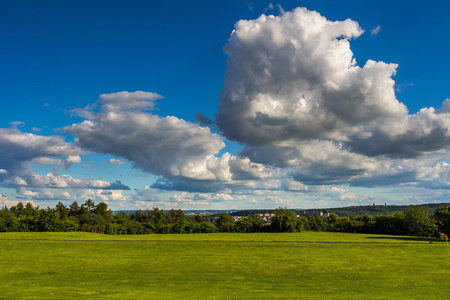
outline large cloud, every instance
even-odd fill
[[[123,157],[134,163],[135,167],[145,172],[165,176],[155,185],[159,188],[172,189],[184,189],[188,190],[195,188],[200,190],[215,189],[220,187],[209,186],[213,183],[244,179],[258,179],[273,175],[277,171],[252,162],[247,158],[237,158],[226,153],[219,157],[214,156],[225,146],[223,138],[216,134],[212,133],[208,127],[203,127],[172,116],[162,117],[141,111],[145,105],[135,104],[130,105],[129,100],[135,98],[134,93],[141,95],[146,92],[122,92],[109,95],[102,95],[99,100],[100,112],[95,112],[89,107],[84,110],[76,110],[78,114],[89,119],[65,128],[65,131],[77,136],[76,143],[80,147],[104,154],[111,154],[117,157]],[[158,94],[148,93],[151,99]],[[112,109],[110,99],[114,99]]]
[[[167,176],[180,176],[209,179],[213,179],[214,175],[206,169],[206,158],[218,153],[225,146],[220,136],[212,133],[208,128],[199,126],[171,116],[163,118],[158,116],[137,111],[128,111],[127,97],[121,100],[126,108],[122,111],[116,109],[120,102],[116,101],[114,111],[107,110],[92,115],[92,118],[81,123],[66,127],[65,131],[77,136],[76,144],[86,149],[105,154],[112,154],[118,157],[123,157],[133,162],[137,168],[150,173]]]
[[[224,49],[228,55],[224,86],[220,96],[220,106],[216,115],[216,124],[228,139],[255,146],[282,143],[308,138],[341,138],[344,134],[357,130],[356,126],[362,123],[369,123],[401,116],[407,112],[406,107],[396,99],[391,77],[396,71],[396,65],[369,60],[362,69],[356,65],[350,46],[349,40],[357,37],[364,32],[355,21],[349,20],[338,22],[331,22],[316,12],[311,12],[303,7],[277,17],[263,15],[255,20],[242,20],[237,23],[228,43]]]
[[[396,99],[393,77],[398,65],[368,60],[362,68],[357,65],[350,47],[350,40],[361,35],[363,31],[355,21],[349,20],[333,22],[316,13],[301,7],[291,12],[283,12],[281,16],[262,16],[255,20],[242,20],[237,23],[224,50],[228,55],[224,86],[220,96],[220,105],[216,114],[216,127],[228,138],[245,146],[239,156],[249,158],[252,162],[287,169],[288,181],[284,179],[280,186],[287,190],[306,190],[305,185],[352,184],[356,186],[380,186],[392,183],[413,185],[432,186],[445,186],[445,182],[422,178],[418,169],[407,158],[417,158],[444,151],[450,144],[450,100],[445,100],[441,109],[425,108],[414,114],[409,114],[405,106]],[[441,170],[443,168],[433,168],[430,172]]]

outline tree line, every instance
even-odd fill
[[[203,233],[226,232],[280,232],[325,231],[418,236],[423,237],[438,237],[442,234],[450,234],[450,206],[441,206],[433,213],[426,207],[421,206],[411,207],[404,211],[375,216],[367,215],[362,216],[340,217],[335,214],[331,214],[327,217],[316,215],[310,215],[303,217],[297,217],[295,211],[280,207],[276,210],[270,224],[265,224],[258,215],[248,216],[238,221],[234,221],[233,217],[225,212],[212,222],[204,221],[200,215],[188,216],[181,210],[164,210],[157,208],[150,210],[138,210],[132,213],[121,212],[113,213],[103,201],[96,205],[89,199],[80,206],[76,201],[67,206],[60,202],[53,208],[44,208],[35,207],[29,203],[20,203],[9,208],[5,207],[0,210],[0,232],[82,231],[106,234],[140,234],[163,233]]]

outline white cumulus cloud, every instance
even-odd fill
[[[396,99],[392,77],[396,71],[397,65],[368,60],[362,68],[357,65],[350,47],[350,40],[359,36],[363,33],[357,22],[348,19],[344,21],[330,21],[316,12],[309,11],[303,7],[279,16],[262,16],[255,20],[242,20],[236,23],[235,28],[224,50],[228,55],[224,86],[223,90],[220,94],[220,106],[216,115],[216,124],[228,139],[255,146],[285,143],[311,138],[341,138],[349,132],[356,131],[360,124],[390,119],[404,115],[407,111],[405,106]]]

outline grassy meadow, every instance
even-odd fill
[[[258,299],[272,298],[337,299],[446,299],[450,272],[450,246],[440,241],[420,238],[354,234],[313,232],[290,233],[219,234],[120,236],[101,235],[81,232],[68,233],[0,233],[0,299],[62,299],[75,298],[98,299],[227,299],[253,298]]]

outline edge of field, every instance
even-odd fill
[[[325,232],[317,232],[305,231],[307,232],[287,233],[221,233],[199,234],[158,234],[136,235],[111,235],[82,232],[0,232],[0,240],[43,240],[76,241],[150,241],[185,242],[283,242],[338,243],[415,243],[425,244],[436,243],[440,244],[445,243],[441,239],[405,236],[347,233]]]

